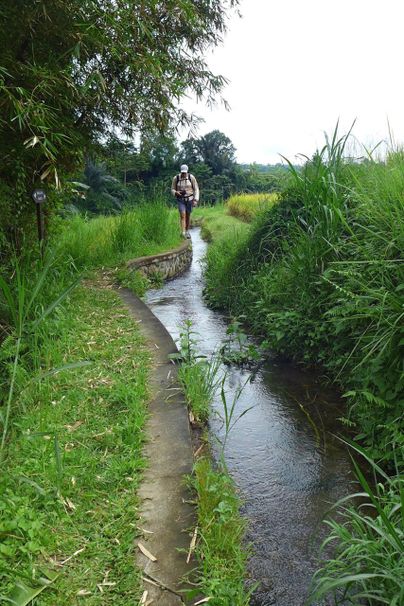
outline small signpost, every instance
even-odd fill
[[[36,207],[37,214],[38,236],[39,242],[41,246],[44,238],[44,222],[43,218],[42,205],[46,200],[46,194],[44,190],[40,189],[35,189],[32,193],[32,197],[35,203]]]

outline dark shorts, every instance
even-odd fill
[[[178,210],[181,212],[191,213],[193,208],[193,200],[186,200],[178,199]]]

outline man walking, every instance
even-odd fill
[[[180,167],[181,173],[173,177],[171,190],[173,195],[177,198],[178,204],[178,208],[180,215],[181,232],[183,237],[189,239],[191,238],[189,231],[190,223],[190,216],[193,208],[198,204],[199,198],[199,187],[195,177],[188,172],[188,166],[184,164]]]

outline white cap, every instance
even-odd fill
[[[188,171],[188,166],[185,164],[184,164],[180,166],[181,173],[187,173]]]

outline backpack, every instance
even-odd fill
[[[193,192],[194,192],[194,186],[191,177],[192,175],[189,173],[187,173],[187,177],[186,178],[190,181]],[[176,179],[176,189],[178,189],[178,182],[179,184],[181,174],[177,174]]]

